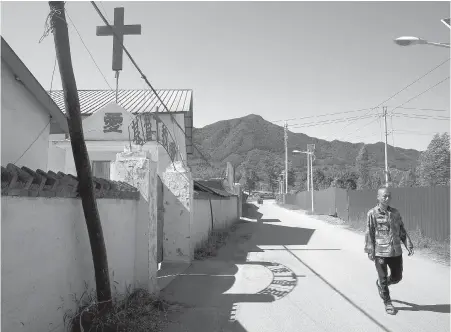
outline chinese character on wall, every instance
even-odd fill
[[[113,132],[122,133],[122,130],[123,118],[121,113],[105,113],[104,120],[104,126],[103,131],[104,133],[108,133]]]

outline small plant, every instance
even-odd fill
[[[168,320],[168,313],[176,310],[181,307],[173,303],[166,302],[142,289],[131,290],[131,286],[127,286],[125,294],[117,294],[113,300],[113,304],[112,308],[101,311],[99,305],[95,299],[95,294],[94,290],[89,292],[85,290],[80,298],[73,294],[73,299],[77,305],[77,309],[75,315],[70,311],[66,312],[64,318],[66,329],[72,332],[86,332],[90,331],[109,332],[153,332],[162,331]]]
[[[207,258],[216,256],[220,248],[225,245],[227,240],[229,236],[229,231],[225,230],[218,231],[212,231],[207,239],[199,248],[195,249],[194,256],[195,260],[202,260]],[[235,225],[230,228],[231,233],[236,229]]]

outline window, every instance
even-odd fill
[[[99,178],[110,180],[110,173],[111,161],[92,161],[92,166],[91,164],[93,176]]]

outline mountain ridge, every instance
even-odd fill
[[[255,161],[266,156],[273,158],[284,158],[284,128],[266,120],[262,116],[255,114],[250,114],[243,117],[219,121],[200,128],[193,128],[193,142],[203,154],[210,157],[212,162],[221,165],[231,161],[233,166],[238,167],[244,162]],[[296,166],[305,163],[305,155],[294,155],[290,152],[296,149],[305,151],[307,144],[315,144],[315,165],[325,167],[347,168],[353,167],[357,155],[362,145],[366,145],[370,159],[370,163],[373,168],[384,168],[385,156],[384,143],[380,142],[369,144],[361,143],[353,143],[336,140],[328,141],[309,136],[303,133],[295,133],[288,130],[288,159]],[[394,148],[388,145],[389,167],[404,171],[416,166],[420,152],[413,149]],[[192,160],[198,160],[200,156],[195,149]]]

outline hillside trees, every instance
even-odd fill
[[[418,182],[420,186],[450,185],[450,138],[448,133],[441,134],[443,135],[436,134],[433,138],[428,146],[426,151],[422,152],[419,159],[419,163],[417,168],[418,174]]]
[[[399,183],[399,187],[413,187],[417,186],[417,181],[416,172],[415,168],[412,168],[405,172],[404,173]]]

